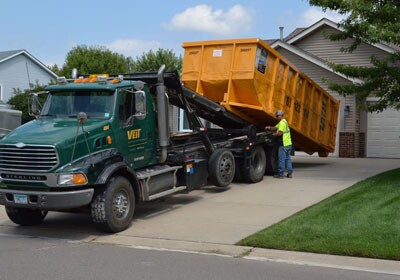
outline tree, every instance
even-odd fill
[[[116,53],[112,52],[105,47],[99,46],[93,47],[89,47],[85,45],[81,45],[73,48],[66,56],[66,61],[62,68],[59,72],[61,76],[71,77],[72,69],[75,68],[77,69],[79,73],[86,74],[93,73],[91,74],[112,73],[124,73],[128,71],[127,63],[127,59],[121,54]]]
[[[56,74],[60,76],[61,69],[59,68],[57,64],[52,65],[54,66],[49,66],[49,69]]]
[[[182,67],[182,56],[176,56],[174,52],[170,49],[162,49],[160,48],[155,52],[151,50],[146,53],[144,53],[133,62],[132,69],[135,73],[136,72],[157,71],[164,63],[166,66],[166,70],[169,71],[177,70],[180,74]]]
[[[14,92],[12,97],[11,97],[7,103],[13,106],[13,110],[14,109],[21,111],[22,111],[22,115],[21,120],[22,124],[23,124],[35,118],[29,115],[29,105],[30,93],[34,93],[44,91],[45,86],[37,84],[35,85],[31,85],[31,89],[29,89],[22,91],[19,89],[13,89]],[[39,99],[42,105],[44,104],[45,99],[46,95],[40,95]]]
[[[371,56],[371,66],[367,67],[358,67],[349,65],[328,63],[334,70],[351,78],[356,78],[362,80],[362,83],[355,83],[348,85],[342,85],[329,82],[329,87],[334,90],[343,95],[355,95],[358,100],[365,100],[366,97],[372,94],[378,98],[377,103],[367,104],[366,109],[371,112],[376,111],[381,111],[389,107],[393,107],[400,111],[400,0],[310,0],[310,5],[322,7],[325,10],[333,10],[347,17],[338,24],[343,30],[343,32],[328,36],[332,40],[343,40],[349,38],[353,38],[352,43],[349,47],[342,50],[344,52],[353,52],[362,43],[374,44],[381,43],[392,46],[395,51],[387,56],[387,58],[379,60],[375,57]]]

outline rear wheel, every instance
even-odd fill
[[[233,155],[229,150],[223,149],[217,149],[211,156],[209,162],[209,178],[211,182],[215,185],[219,187],[227,187],[232,182],[235,175],[235,159]]]
[[[29,226],[38,225],[42,223],[48,212],[44,210],[33,209],[25,208],[20,208],[8,206],[5,207],[7,215],[11,221],[17,224],[25,226]]]
[[[114,233],[122,231],[126,229],[130,226],[134,214],[135,204],[135,195],[131,183],[124,177],[118,176],[110,179],[106,187],[101,191],[96,194],[91,205],[91,211],[93,222],[99,225],[105,231]]]
[[[250,161],[250,166],[247,168],[242,167],[241,169],[243,173],[243,179],[247,182],[251,183],[255,183],[261,181],[263,178],[265,174],[266,166],[266,155],[264,150],[262,146],[258,145],[251,150]]]

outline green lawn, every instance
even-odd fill
[[[400,168],[379,174],[360,182],[345,190],[326,199],[320,203],[306,209],[282,221],[239,242],[238,245],[278,249],[331,254],[400,260]]]

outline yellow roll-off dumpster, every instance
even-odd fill
[[[320,156],[325,156],[334,151],[338,117],[339,101],[335,100],[332,96],[278,53],[262,40],[257,38],[249,39],[221,40],[183,43],[184,53],[182,76],[182,81],[186,87],[220,104],[236,115],[260,128],[278,123],[274,116],[277,110],[283,110],[291,129],[293,143],[297,149],[311,154],[317,151]]]

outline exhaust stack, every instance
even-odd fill
[[[159,70],[157,75],[158,77],[157,86],[156,91],[157,89],[157,101],[158,119],[159,143],[161,150],[161,154],[159,160],[160,164],[161,163],[165,162],[167,158],[167,148],[169,141],[169,119],[168,106],[169,102],[167,93],[166,92],[166,88],[164,84],[164,74],[166,67],[165,65],[162,65]]]

